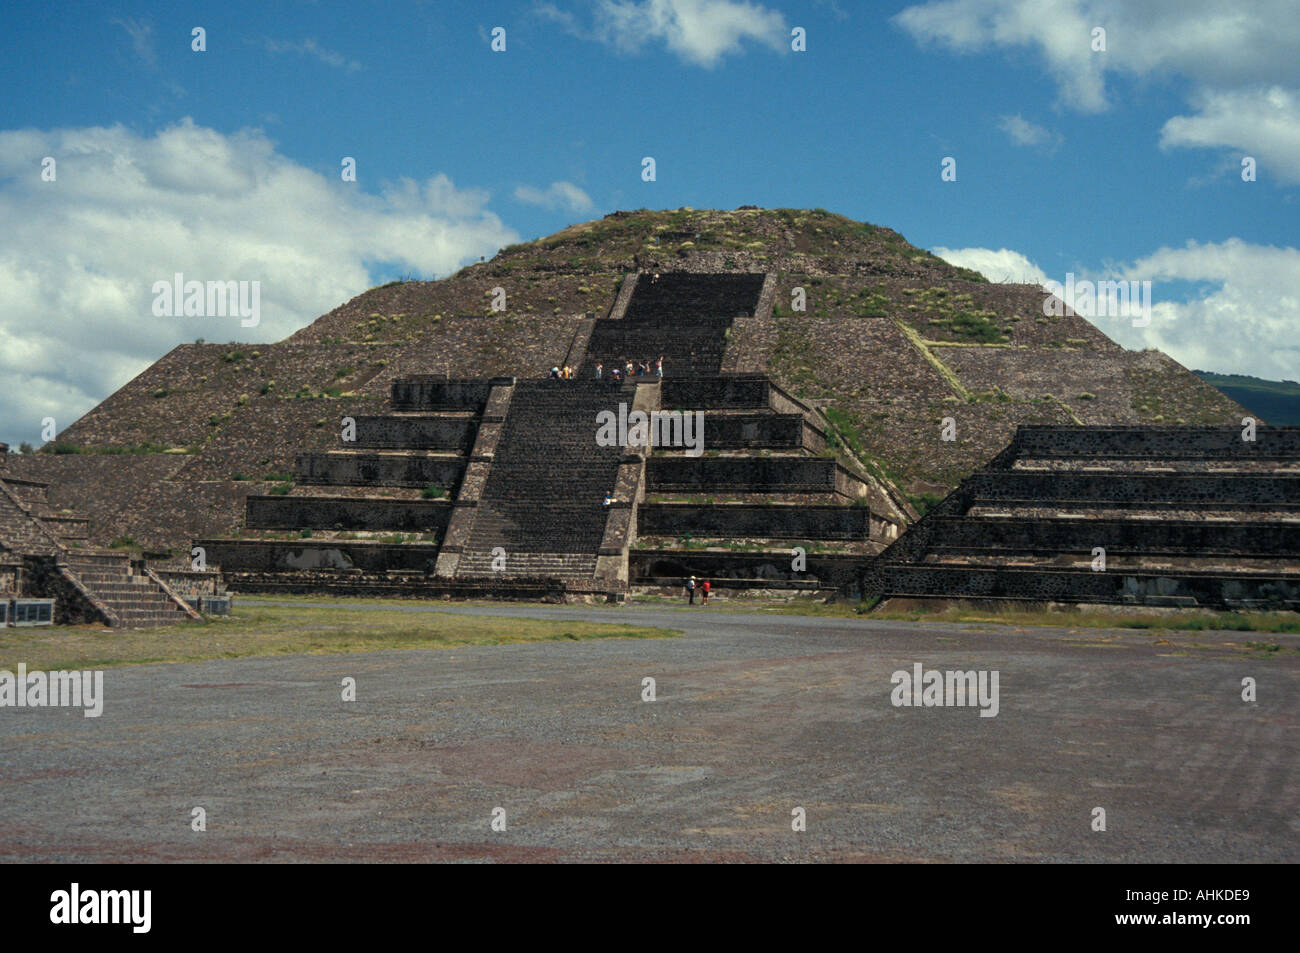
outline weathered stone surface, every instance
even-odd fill
[[[864,564],[856,585],[866,595],[1176,605],[1300,607],[1300,428],[1258,427],[1252,440],[1244,440],[1242,427],[1024,428],[985,468],[970,477],[880,556]],[[1028,470],[1020,464],[1044,461],[1054,465]]]
[[[51,511],[76,505],[90,520],[47,512],[51,527],[101,546],[115,540],[184,553],[191,538],[277,531],[244,527],[246,496],[283,498],[254,504],[259,513],[299,508],[305,521],[381,532],[421,506],[323,503],[331,496],[413,501],[431,483],[456,503],[446,531],[446,572],[478,540],[511,538],[513,551],[534,561],[519,571],[586,571],[608,530],[630,542],[639,531],[637,513],[590,515],[590,497],[613,487],[638,497],[657,487],[692,498],[818,502],[863,499],[893,530],[916,516],[926,494],[943,493],[993,458],[1022,424],[1241,424],[1242,409],[1158,352],[1127,352],[1082,318],[1042,315],[1043,292],[1030,285],[993,285],[907,244],[897,233],[818,210],[620,212],[517,247],[438,282],[401,282],[369,290],[277,344],[193,344],[176,348],[58,435],[59,452],[14,458],[11,474],[52,483]],[[685,460],[652,453],[643,480],[613,471],[599,479],[565,444],[580,433],[557,407],[550,445],[510,431],[530,413],[534,430],[546,423],[534,408],[501,402],[500,379],[531,388],[554,366],[573,365],[586,380],[566,382],[577,399],[596,362],[653,359],[666,355],[661,407],[706,412],[705,445],[726,455]],[[1139,503],[1184,519],[1209,493],[1152,473],[1112,473],[1090,499],[1082,483],[1047,484],[1040,473],[1071,458],[1024,455],[1004,487],[1047,495],[1019,501],[990,489],[973,507],[1010,507],[1023,516],[1075,486],[1081,515]],[[1284,519],[1293,485],[1257,483],[1257,516]],[[555,465],[526,479],[518,448]],[[339,440],[345,416],[357,422],[357,442]],[[1109,452],[1143,458],[1113,437]],[[478,571],[488,549],[481,549],[462,569]],[[1221,473],[1210,490],[1238,493]]]

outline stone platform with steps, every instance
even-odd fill
[[[193,591],[213,597],[225,595],[216,572],[172,572],[163,561],[131,557],[128,553],[85,547],[88,519],[52,508],[48,501],[48,484],[31,481],[6,479],[0,474],[0,598],[55,598],[54,623],[95,623],[133,627],[158,626],[201,617],[185,599]]]
[[[355,441],[299,456],[297,484],[288,494],[249,496],[245,525],[262,539],[198,541],[218,555],[229,584],[267,591],[301,584],[294,574],[328,572],[334,590],[351,578],[360,590],[381,591],[387,585],[436,593],[454,582],[509,586],[520,580],[552,580],[567,592],[625,592],[633,582],[632,551],[641,535],[659,538],[677,564],[700,557],[673,551],[673,540],[638,524],[648,494],[656,499],[647,516],[656,532],[698,523],[699,535],[762,537],[760,542],[723,573],[741,586],[761,583],[773,558],[789,562],[784,539],[821,538],[875,552],[892,540],[905,520],[883,487],[857,463],[829,451],[828,424],[819,412],[761,375],[721,375],[719,369],[731,321],[755,313],[770,275],[644,274],[628,281],[608,319],[590,319],[578,379],[458,378],[415,375],[394,378],[387,413],[356,416]],[[604,446],[596,440],[602,412],[625,419],[632,411],[660,415],[667,446],[637,444],[628,432]],[[594,378],[594,366],[657,358],[665,357],[665,377]],[[420,548],[415,564],[396,550],[367,549],[359,537],[386,531],[420,535],[394,545]],[[691,449],[684,441],[686,419],[702,421],[703,444]],[[409,495],[426,481],[447,494],[434,502]],[[790,497],[820,504],[801,525]],[[673,497],[721,493],[717,505]],[[828,584],[814,574],[797,584],[812,589]],[[826,575],[833,560],[814,563]],[[758,501],[777,504],[764,513]]]
[[[1021,427],[1011,445],[958,488],[864,569],[858,579],[863,595],[886,597],[1076,602],[1176,606],[1300,608],[1300,428],[1260,426],[1249,441],[1239,427]]]

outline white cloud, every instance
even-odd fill
[[[1135,328],[1129,318],[1097,318],[1092,321],[1108,336],[1130,349],[1157,348],[1186,366],[1226,373],[1241,373],[1272,379],[1296,379],[1300,362],[1300,249],[1256,245],[1234,238],[1221,243],[1199,244],[1190,241],[1185,248],[1162,248],[1130,265],[1075,273],[1075,281],[1124,280],[1153,282],[1153,303],[1150,326]],[[951,264],[971,268],[995,282],[1043,283],[1049,277],[1027,257],[1013,250],[976,248],[950,249],[939,247],[930,251]],[[1160,283],[1186,282],[1205,289],[1201,294],[1181,301],[1161,300]],[[1066,274],[1051,276],[1064,285]]]
[[[552,183],[547,189],[541,190],[531,186],[522,185],[515,189],[514,197],[523,203],[555,210],[564,210],[580,213],[589,212],[595,208],[595,204],[585,191],[573,184],[566,181],[558,181]]]
[[[1255,245],[1233,238],[1220,243],[1189,243],[1183,248],[1162,248],[1109,276],[1131,280],[1186,281],[1210,286],[1202,296],[1180,302],[1160,301],[1158,289],[1150,327],[1133,329],[1128,321],[1118,321],[1102,329],[1127,347],[1155,347],[1165,351],[1185,366],[1229,373],[1244,373],[1271,379],[1296,379],[1300,361],[1300,249]]]
[[[1058,83],[1064,100],[1080,110],[1097,111],[1106,107],[1105,73],[1114,72],[1136,75],[1181,75],[1202,86],[1220,88],[1258,84],[1295,84],[1295,63],[1300,56],[1300,22],[1293,0],[1256,0],[1249,4],[1225,5],[1219,0],[1152,0],[1138,4],[1125,0],[934,0],[905,8],[893,20],[920,41],[931,42],[965,53],[1025,47],[1035,50]],[[1091,45],[1093,28],[1106,29],[1106,52],[1093,52]]]
[[[1196,96],[1197,115],[1170,118],[1162,128],[1160,142],[1162,148],[1178,147],[1231,148],[1253,155],[1262,167],[1270,168],[1284,181],[1291,184],[1300,183],[1300,95],[1280,87],[1206,93]]]
[[[1002,116],[999,122],[999,128],[1006,133],[1013,143],[1021,146],[1040,147],[1049,152],[1055,152],[1063,142],[1063,136],[1024,119],[1020,115],[1012,116]]]
[[[537,17],[557,23],[567,31],[575,34],[579,32],[577,21],[573,14],[557,7],[551,2],[541,2],[534,5],[532,12]]]
[[[1026,256],[1005,248],[996,250],[981,248],[951,249],[944,247],[937,247],[930,250],[934,255],[955,266],[969,268],[978,272],[993,282],[1042,284],[1047,278],[1046,274]]]
[[[1300,182],[1300,121],[1295,64],[1300,61],[1300,21],[1294,0],[1264,0],[1232,5],[1216,0],[1004,0],[931,0],[905,8],[892,20],[921,43],[933,43],[965,54],[990,50],[1031,51],[1057,83],[1061,101],[1083,112],[1100,112],[1108,107],[1107,74],[1146,77],[1180,76],[1189,81],[1196,115],[1174,117],[1164,124],[1162,146],[1230,147],[1256,157],[1262,169],[1272,169],[1283,182]],[[1106,51],[1092,50],[1094,28],[1105,29]]]
[[[487,192],[459,189],[442,174],[421,183],[403,179],[375,195],[282,157],[259,130],[224,135],[185,120],[146,138],[120,126],[0,132],[0,310],[0,418],[5,441],[35,440],[41,417],[54,416],[61,429],[174,345],[196,339],[276,341],[370,286],[384,267],[441,276],[520,237],[487,208]],[[157,318],[152,315],[152,284],[178,272],[196,280],[260,281],[262,324],[244,329],[237,318]],[[57,159],[57,181],[41,182],[41,158]]]
[[[1096,112],[1106,107],[1104,70],[1110,63],[1105,54],[1093,54],[1090,45],[1092,27],[1102,25],[1075,0],[939,0],[905,8],[893,20],[919,40],[945,46],[962,53],[975,53],[991,47],[1036,47],[1061,88],[1064,97],[1079,109]]]
[[[138,21],[133,18],[115,19],[109,21],[123,28],[131,39],[133,48],[136,54],[150,67],[157,67],[157,57],[152,38],[153,28],[151,23],[143,21]]]
[[[788,49],[789,29],[782,14],[759,5],[737,0],[626,0],[599,0],[594,37],[624,50],[635,51],[650,41],[663,41],[672,52],[693,65],[712,67],[725,55],[740,52],[745,41],[757,41],[778,50]]]
[[[270,53],[294,53],[300,55],[308,55],[329,66],[353,72],[362,70],[362,64],[339,53],[320,46],[316,39],[310,38],[295,42],[277,41],[265,37],[262,45]]]

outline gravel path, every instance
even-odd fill
[[[0,708],[0,859],[7,861],[616,860],[750,860],[1293,862],[1297,860],[1298,640],[1293,636],[1207,635],[920,624],[647,608],[409,606],[407,610],[621,621],[686,629],[680,639],[567,642],[123,667],[105,671],[105,711],[97,720],[70,709]],[[925,669],[997,671],[998,714],[982,718],[977,707],[894,707],[890,674],[919,662]],[[1281,643],[1286,650],[1263,658],[1248,654],[1246,640]],[[1242,702],[1242,678],[1256,678],[1258,701]],[[358,700],[342,702],[340,682],[354,677]],[[191,831],[191,810],[205,808],[207,831]],[[795,807],[806,811],[806,832],[790,829]],[[1106,809],[1106,831],[1091,830],[1096,807]],[[656,680],[656,700],[641,700],[645,677]],[[505,831],[490,829],[496,807],[505,810]]]

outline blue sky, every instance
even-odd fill
[[[24,385],[0,399],[0,440],[31,439],[48,413],[64,426],[176,343],[194,338],[276,340],[368,286],[404,273],[437,278],[514,240],[534,238],[623,207],[820,207],[899,230],[913,243],[1000,278],[1131,277],[1155,280],[1156,320],[1145,330],[1101,326],[1128,347],[1159,346],[1191,366],[1295,379],[1299,323],[1300,23],[1294,2],[1251,3],[1230,16],[1202,0],[1124,4],[1110,0],[948,0],[913,3],[750,3],[733,0],[594,0],[570,3],[236,3],[18,6],[0,27],[0,57],[15,65],[0,103],[0,267],[0,372]],[[150,282],[176,271],[263,280],[266,319],[255,329],[147,320]],[[641,157],[656,157],[657,181],[641,181]],[[940,181],[943,157],[957,159],[957,182]],[[357,182],[340,180],[342,157],[356,158]],[[57,159],[57,181],[39,180],[44,156]],[[1242,182],[1241,157],[1256,158],[1257,181]],[[491,30],[506,28],[506,51],[490,50]],[[806,30],[806,52],[791,51],[793,28]],[[191,50],[193,27],[206,30],[206,51]],[[1106,51],[1091,50],[1094,27],[1106,29]]]

